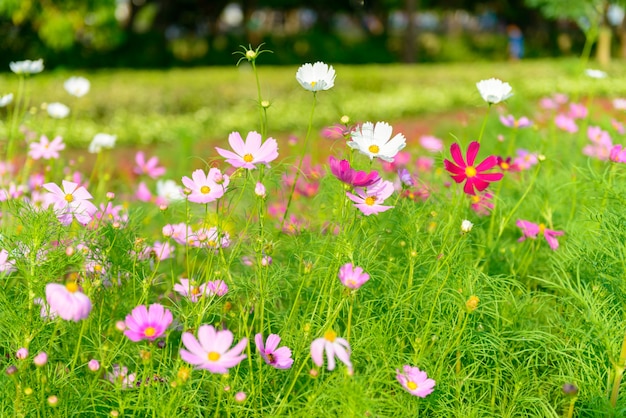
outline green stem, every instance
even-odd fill
[[[76,346],[75,351],[72,362],[71,363],[69,368],[73,373],[75,365],[78,359],[80,350],[80,346],[86,327],[87,320],[82,320],[82,322],[79,334],[78,340]]]
[[[491,103],[489,103],[487,112],[484,118],[479,135],[477,142],[480,143],[482,139],[489,115],[490,115]]]
[[[615,369],[615,373],[610,400],[612,407],[615,408],[616,406],[623,374],[626,366],[626,334],[623,340],[619,359],[617,364],[614,365]]]

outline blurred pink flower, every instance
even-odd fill
[[[247,340],[245,337],[231,349],[229,349],[233,341],[233,335],[231,331],[227,330],[222,330],[218,331],[211,325],[201,325],[198,330],[198,340],[189,332],[182,333],[182,339],[185,349],[180,349],[180,355],[182,360],[199,368],[208,370],[212,373],[226,374],[228,369],[237,365],[248,356],[241,354],[247,345]]]
[[[275,139],[269,138],[262,144],[262,135],[252,130],[247,135],[245,143],[238,132],[232,132],[229,136],[229,143],[234,152],[217,147],[215,148],[222,157],[226,158],[226,162],[237,168],[255,169],[257,164],[265,164],[269,166],[269,163],[278,157],[278,145]]]
[[[155,179],[161,176],[165,173],[166,169],[163,167],[158,166],[159,162],[158,157],[154,156],[146,161],[144,153],[140,151],[136,153],[135,159],[136,165],[133,170],[136,174],[141,175],[146,175],[154,179]]]
[[[574,119],[570,117],[563,114],[558,114],[555,118],[554,122],[557,127],[562,130],[571,133],[575,133],[579,130]]]
[[[9,253],[6,249],[2,249],[1,251],[0,249],[0,272],[4,273],[8,273],[12,272],[16,270],[15,265],[15,261],[9,259]]]
[[[354,267],[352,263],[347,263],[342,266],[339,270],[338,276],[342,284],[347,287],[353,289],[357,289],[359,288],[370,279],[369,274],[363,271],[362,267]]]
[[[116,385],[120,385],[122,389],[133,388],[136,377],[134,373],[128,373],[128,367],[122,366],[115,364],[112,371],[105,376],[107,380]]]
[[[444,145],[442,140],[433,136],[428,135],[426,136],[420,136],[419,141],[420,145],[427,150],[433,152],[440,152],[444,150]]]
[[[39,142],[34,142],[30,143],[28,155],[35,160],[43,159],[47,160],[52,159],[58,159],[60,155],[59,156],[59,152],[65,149],[65,145],[61,136],[57,136],[50,142],[46,135],[41,135]]]
[[[523,128],[531,126],[532,122],[528,118],[524,116],[518,119],[511,115],[506,116],[500,115],[499,119],[504,126],[517,129],[518,128]]]
[[[95,205],[89,201],[93,197],[85,188],[73,182],[62,180],[63,190],[56,183],[47,183],[42,186],[49,192],[46,196],[46,206],[53,206],[57,217],[62,224],[67,225],[71,224],[73,217],[80,223],[84,225],[88,224],[92,219],[97,209]]]
[[[532,239],[536,239],[538,234],[543,234],[551,249],[556,250],[559,246],[559,244],[556,237],[564,235],[564,231],[559,231],[547,229],[544,223],[537,224],[524,220],[517,220],[516,224],[522,231],[522,237],[520,237],[518,241],[521,242],[528,238]]]
[[[513,164],[520,170],[526,170],[530,168],[538,163],[538,158],[536,153],[532,153],[524,149],[519,149],[516,151],[517,157],[513,160]]]
[[[381,204],[396,191],[392,182],[381,179],[376,183],[366,189],[362,188],[355,189],[356,195],[349,192],[346,192],[347,197],[355,203],[355,207],[361,211],[364,215],[368,216],[372,214],[377,214],[393,208],[393,206],[386,206]]]
[[[609,156],[610,161],[622,163],[626,163],[626,149],[623,148],[622,145],[618,144],[611,148]]]
[[[573,119],[582,119],[586,118],[588,114],[588,110],[587,109],[583,104],[575,103],[570,103],[569,110],[567,116]]]
[[[276,334],[270,334],[267,339],[266,343],[264,345],[262,333],[255,334],[255,343],[260,354],[266,363],[277,369],[289,369],[292,365],[294,360],[291,358],[292,354],[291,349],[285,346],[277,348],[281,340],[280,336]]]
[[[350,163],[346,160],[339,161],[335,157],[331,156],[329,157],[330,169],[333,175],[342,182],[353,187],[369,187],[381,179],[377,171],[373,171],[369,173],[362,171],[358,171],[351,168]]]
[[[310,352],[313,362],[320,368],[324,362],[324,352],[326,353],[327,361],[327,369],[330,371],[334,370],[336,364],[335,360],[335,356],[348,367],[348,371],[352,371],[352,364],[350,360],[350,346],[347,340],[338,337],[335,331],[327,331],[323,337],[314,340],[311,345]]]
[[[484,192],[479,194],[469,196],[471,201],[470,207],[475,213],[480,216],[489,216],[494,207],[492,200],[494,195],[487,191]]]
[[[83,293],[79,290],[79,286],[74,282],[69,282],[65,285],[52,283],[47,284],[45,289],[46,299],[48,306],[48,317],[58,316],[65,320],[71,320],[77,322],[88,317],[92,307],[90,299]]]
[[[416,367],[413,367],[409,365],[405,365],[402,372],[396,368],[396,377],[405,390],[406,390],[411,394],[423,398],[433,392],[436,382],[432,379],[428,378],[427,373]]]
[[[137,342],[144,339],[152,341],[163,336],[168,326],[172,323],[173,319],[172,313],[161,304],[155,303],[147,307],[144,305],[140,305],[134,308],[126,317],[124,322],[127,328],[123,333],[132,341]]]
[[[175,250],[174,246],[167,242],[163,243],[159,241],[155,241],[151,249],[151,252],[157,260],[161,261],[173,257],[173,253]]]

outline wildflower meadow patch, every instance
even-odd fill
[[[621,385],[626,363],[626,264],[624,98],[554,92],[538,101],[525,98],[513,85],[485,73],[475,84],[477,120],[446,126],[445,138],[431,132],[417,137],[393,127],[394,122],[339,114],[320,132],[312,126],[315,114],[343,84],[342,72],[326,62],[304,63],[293,75],[293,83],[310,104],[293,147],[273,127],[273,114],[257,66],[265,50],[242,48],[239,66],[251,67],[256,84],[256,122],[243,131],[222,132],[221,142],[192,157],[196,166],[172,168],[152,148],[141,149],[125,160],[111,158],[119,134],[103,124],[80,151],[68,147],[61,133],[71,132],[75,110],[61,96],[42,116],[28,111],[39,100],[28,84],[44,70],[43,60],[11,63],[18,91],[0,91],[4,157],[0,165],[0,328],[2,416],[237,416],[383,417],[624,416],[626,407]],[[63,82],[64,91],[78,101],[90,96],[89,78],[73,76]],[[612,75],[598,78],[581,72],[581,80],[606,83]]]

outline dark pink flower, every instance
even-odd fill
[[[464,192],[471,195],[475,195],[477,191],[481,191],[487,188],[490,182],[498,181],[502,179],[503,173],[484,173],[498,164],[497,156],[490,156],[476,166],[473,166],[480,147],[479,143],[475,141],[470,143],[467,153],[467,163],[463,158],[460,147],[457,143],[452,144],[450,151],[454,163],[446,159],[444,161],[444,166],[456,183],[460,183],[465,181]]]
[[[331,156],[329,158],[330,168],[333,175],[342,182],[355,187],[367,187],[372,185],[378,181],[380,177],[377,171],[373,171],[369,173],[362,171],[357,171],[352,168],[347,160],[338,161],[335,157]]]

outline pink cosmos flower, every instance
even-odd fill
[[[499,118],[501,123],[506,127],[515,128],[515,129],[528,127],[532,125],[532,122],[528,118],[524,116],[516,120],[513,115],[506,115],[508,116],[501,115]]]
[[[119,384],[123,389],[132,388],[134,384],[136,377],[134,373],[128,373],[128,367],[122,366],[115,364],[113,368],[112,372],[106,374],[106,379],[115,384]]]
[[[52,283],[47,284],[45,290],[48,307],[48,317],[58,316],[65,320],[72,320],[77,322],[88,317],[92,307],[90,299],[80,291],[78,285],[74,282],[69,282],[65,285]]]
[[[338,161],[335,157],[331,156],[329,158],[330,168],[333,175],[342,182],[353,187],[369,187],[381,179],[377,171],[373,171],[369,173],[362,171],[357,171],[352,168],[347,160]]]
[[[359,288],[370,279],[369,274],[365,273],[361,267],[354,267],[352,263],[348,263],[344,265],[339,269],[338,276],[342,284],[347,287],[353,289],[357,289]]]
[[[70,225],[74,216],[80,224],[86,225],[91,221],[97,209],[95,205],[89,201],[93,197],[84,187],[70,181],[62,180],[63,190],[56,183],[47,183],[42,186],[50,193],[46,197],[46,207],[53,206],[56,216],[63,225]]]
[[[587,135],[591,143],[583,148],[583,154],[603,160],[609,160],[611,149],[614,148],[610,134],[602,129],[598,126],[589,126],[587,130]]]
[[[543,234],[551,249],[556,250],[559,246],[559,244],[556,237],[564,235],[564,231],[559,231],[547,229],[544,223],[537,224],[524,220],[517,220],[516,224],[522,231],[522,237],[517,241],[521,242],[528,238],[535,239],[539,233]]]
[[[344,125],[336,124],[331,126],[325,127],[321,130],[320,135],[325,138],[333,140],[343,139],[350,135],[350,129]]]
[[[229,136],[229,143],[231,147],[235,152],[230,151],[216,147],[217,152],[223,157],[226,158],[226,162],[237,168],[255,169],[257,164],[265,164],[269,166],[269,163],[278,157],[278,146],[275,139],[269,137],[263,144],[261,134],[251,130],[247,135],[245,143],[238,132],[232,132]]]
[[[625,130],[624,124],[614,119],[611,120],[611,125],[615,130],[617,133],[622,134],[626,133],[626,128]]]
[[[179,223],[177,224],[167,224],[162,228],[162,232],[165,237],[171,238],[176,242],[181,245],[185,245],[193,240],[193,232],[190,226],[184,223]]]
[[[348,367],[348,371],[352,371],[352,364],[350,360],[350,346],[347,340],[338,337],[335,331],[327,331],[323,337],[314,340],[311,345],[310,352],[313,362],[320,368],[323,364],[323,355],[325,351],[328,363],[326,368],[330,371],[334,370],[336,364],[335,360],[335,356]]]
[[[174,285],[174,291],[188,298],[192,302],[197,302],[201,296],[206,296],[208,297],[213,296],[224,296],[228,291],[228,286],[221,280],[211,281],[198,285],[194,282],[184,278],[180,278],[178,283]]]
[[[385,199],[391,196],[395,190],[392,182],[381,179],[376,183],[366,189],[362,188],[355,189],[356,195],[346,192],[347,197],[355,203],[355,207],[359,209],[366,216],[386,211],[394,207],[382,205]]]
[[[254,191],[257,196],[264,199],[265,197],[266,199],[266,189],[262,182],[257,182],[255,186],[255,187]]]
[[[427,135],[428,136],[423,136],[419,138],[419,142],[422,147],[431,152],[440,152],[444,150],[444,145],[442,140],[433,136]]]
[[[446,159],[444,161],[444,166],[456,183],[460,183],[466,181],[464,187],[464,192],[471,195],[475,195],[477,191],[482,191],[488,187],[490,182],[498,181],[502,179],[503,173],[484,173],[498,164],[497,156],[490,156],[476,166],[474,166],[475,159],[478,153],[480,146],[478,142],[474,141],[469,144],[467,155],[467,164],[463,159],[460,147],[456,142],[452,144],[450,150],[454,163]]]
[[[494,195],[487,191],[483,193],[470,196],[471,202],[470,207],[477,215],[482,216],[489,216],[494,207],[492,200]]]
[[[173,252],[175,251],[175,247],[170,244],[171,243],[165,242],[163,243],[159,241],[155,241],[154,245],[151,247],[150,251],[154,256],[157,260],[162,261],[169,258],[173,258]]]
[[[208,203],[217,200],[223,196],[229,183],[229,177],[221,173],[219,169],[212,167],[206,175],[202,169],[195,170],[192,174],[192,178],[185,176],[182,178],[182,182],[191,192],[188,197],[189,201],[196,203]]]
[[[611,148],[609,157],[610,161],[622,163],[626,163],[626,149],[623,149],[622,145],[618,144]]]
[[[294,360],[291,358],[292,354],[291,350],[288,347],[284,346],[277,349],[279,342],[280,344],[281,338],[276,334],[271,334],[269,335],[265,344],[263,342],[263,337],[261,333],[255,334],[255,342],[258,350],[265,362],[275,368],[280,369],[289,369],[292,365]]]
[[[155,155],[146,161],[144,153],[142,151],[138,151],[135,157],[136,166],[134,168],[134,172],[139,175],[146,175],[154,179],[155,179],[161,176],[165,173],[166,169],[163,167],[158,166],[159,162],[158,158]]]
[[[586,118],[588,114],[588,110],[587,109],[583,104],[575,103],[570,103],[569,110],[567,117],[568,116],[573,119],[582,119]]]
[[[407,166],[411,159],[411,154],[408,152],[400,151],[394,157],[393,161],[389,161],[381,160],[381,165],[384,171],[389,172],[397,171],[398,169],[403,168]]]
[[[2,249],[1,251],[0,249],[0,273],[8,273],[12,272],[16,270],[15,265],[15,261],[9,259],[9,253],[6,249]]]
[[[406,390],[411,394],[423,398],[433,392],[436,382],[432,379],[428,378],[427,373],[416,367],[413,367],[409,365],[405,365],[402,372],[396,368],[397,373],[396,377],[405,390]]]
[[[556,126],[560,129],[567,132],[571,133],[575,133],[579,130],[574,119],[570,117],[563,114],[558,114],[554,121]]]
[[[512,164],[520,170],[526,170],[532,167],[538,163],[538,157],[536,153],[532,153],[524,149],[518,149],[516,152],[517,155]]]
[[[124,322],[127,328],[123,333],[132,341],[137,342],[145,339],[152,341],[163,336],[168,326],[172,323],[173,319],[172,313],[160,304],[155,303],[147,307],[144,305],[140,305],[134,308],[126,317]]]
[[[182,360],[199,368],[208,370],[212,373],[226,374],[228,369],[237,365],[248,356],[241,354],[247,343],[247,338],[244,338],[231,349],[229,349],[233,341],[233,335],[231,331],[227,330],[222,330],[218,331],[211,325],[201,325],[198,330],[198,340],[189,332],[182,333],[182,341],[186,349],[180,349],[180,355]]]
[[[29,145],[30,150],[28,154],[32,159],[36,160],[43,159],[47,160],[52,159],[59,159],[59,152],[65,149],[65,145],[61,136],[57,136],[50,142],[46,135],[42,135],[39,142],[34,142]]]

